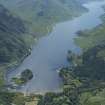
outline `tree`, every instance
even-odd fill
[[[27,81],[32,79],[33,78],[33,74],[31,70],[28,69],[24,70],[21,74],[21,79],[22,79],[27,82]]]

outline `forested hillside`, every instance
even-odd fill
[[[26,54],[28,49],[25,43],[24,37],[28,37],[24,35],[26,31],[26,29],[22,20],[17,17],[13,16],[9,11],[2,6],[0,4],[0,63],[8,63],[19,59],[24,55]]]
[[[75,16],[79,16],[82,13],[86,11],[86,8],[82,7],[82,5],[78,2],[75,0],[24,0],[26,1],[22,0],[0,0],[0,3],[4,5],[7,8],[13,13],[21,17],[22,19],[26,21],[27,25],[29,28],[32,34],[37,35],[37,36],[42,35],[50,31],[51,31],[52,25],[56,23],[57,22],[58,22],[71,19]]]
[[[28,54],[28,51],[30,47],[30,45],[29,45],[30,43],[28,43],[31,38],[27,32],[28,32],[28,29],[26,28],[23,20],[16,16],[12,15],[10,11],[9,11],[1,5],[0,6],[0,61],[1,65],[3,63],[7,63],[12,62],[18,60],[24,56]]]

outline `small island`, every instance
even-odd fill
[[[16,85],[21,85],[25,84],[30,80],[33,78],[33,74],[31,70],[29,69],[25,69],[20,75],[19,77],[14,77],[12,78],[12,82]]]

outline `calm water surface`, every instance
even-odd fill
[[[17,75],[23,71],[21,70],[24,70],[28,68],[32,70],[34,75],[34,78],[23,87],[15,91],[19,91],[26,92],[24,91],[33,92],[39,92],[54,91],[58,91],[62,84],[58,74],[56,70],[60,67],[68,65],[67,64],[67,59],[66,61],[67,52],[69,49],[76,52],[76,53],[80,52],[80,50],[74,43],[73,38],[77,37],[75,33],[80,30],[89,29],[90,29],[98,25],[103,22],[99,18],[103,13],[104,15],[104,11],[101,6],[105,4],[105,1],[101,1],[99,2],[93,2],[83,5],[89,9],[89,11],[88,13],[84,13],[82,16],[74,18],[73,20],[68,21],[57,24],[54,27],[52,31],[49,35],[42,38],[41,38],[33,48],[31,55],[27,57],[21,65],[15,70],[14,70],[7,75],[9,81],[11,77],[13,77]]]

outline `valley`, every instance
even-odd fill
[[[104,105],[105,103],[105,40],[105,18],[104,20],[105,14],[104,10],[105,0],[87,0],[89,1],[81,0],[44,0],[46,1],[38,0],[34,0],[30,1],[18,0],[19,1],[11,0],[0,0],[0,105],[28,105],[32,104],[39,105]]]
[[[0,16],[1,22],[0,26],[1,32],[1,38],[0,42],[1,44],[0,57],[1,79],[1,83],[2,83],[6,69],[9,69],[13,67],[17,67],[24,59],[25,58],[29,55],[32,48],[33,43],[41,36],[43,36],[51,31],[53,26],[56,22],[64,21],[72,18],[76,16],[77,12],[75,6],[75,2],[78,8],[78,15],[82,14],[82,13],[87,11],[86,8],[82,7],[78,2],[70,1],[67,0],[64,4],[63,3],[63,1],[58,0],[57,2],[55,1],[48,1],[46,0],[45,2],[37,0],[33,1],[28,1],[24,2],[24,0],[21,0],[17,1],[11,0],[11,2],[7,0],[1,0],[0,3],[0,12],[1,10]],[[74,12],[70,12],[68,11],[73,11],[70,9],[73,9]],[[50,4],[49,5],[48,7],[46,3]],[[28,3],[29,5],[27,9],[27,7]],[[67,7],[67,9],[65,8],[62,7]],[[44,14],[42,13],[43,11],[44,13]],[[65,6],[62,5],[64,5],[65,3]],[[68,7],[70,6],[71,8]],[[8,23],[7,21],[8,18]],[[34,12],[33,10],[34,8]],[[5,45],[4,43],[5,41]]]
[[[56,24],[51,33],[47,36],[40,38],[38,42],[33,48],[31,55],[28,56],[21,64],[21,65],[14,70],[14,68],[11,73],[10,71],[7,75],[7,79],[9,83],[11,80],[11,78],[18,76],[23,70],[27,69],[31,69],[34,75],[33,79],[24,86],[20,88],[17,88],[16,91],[23,92],[34,93],[32,92],[39,93],[54,92],[61,91],[62,83],[61,78],[59,78],[59,74],[57,72],[58,69],[64,67],[68,65],[67,58],[67,52],[69,49],[78,54],[81,53],[81,49],[77,46],[76,46],[74,42],[74,38],[76,38],[76,32],[80,30],[90,29],[93,28],[102,23],[100,16],[104,14],[104,10],[100,7],[105,3],[103,1],[102,3],[97,1],[98,2],[93,2],[89,4],[83,5],[86,7],[91,11],[89,12],[84,14],[79,17],[78,17],[73,20],[60,23]],[[98,11],[98,15],[97,13],[96,11]],[[94,21],[92,19],[93,17]],[[87,23],[86,21],[87,19]],[[91,22],[88,22],[89,21]],[[62,47],[63,46],[65,47]],[[15,92],[15,89],[14,90]]]

